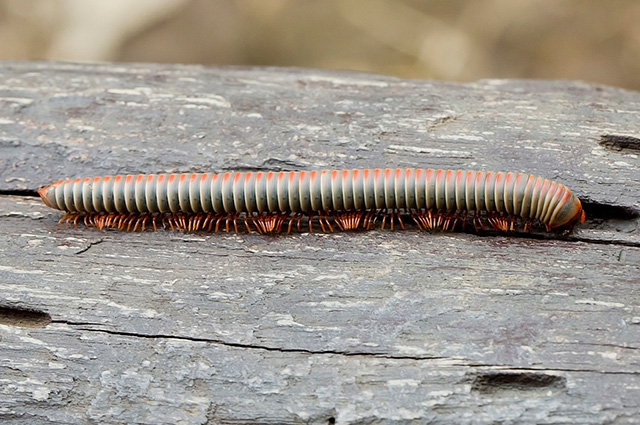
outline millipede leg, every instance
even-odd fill
[[[339,230],[344,231],[346,227],[348,224],[346,223],[348,219],[346,215],[346,213],[340,212],[332,214],[332,217]]]
[[[237,232],[237,225],[236,218],[237,218],[235,214],[229,214],[226,216],[225,223],[225,231],[230,234],[230,224],[232,223],[236,234]]]
[[[415,210],[410,210],[410,216],[411,218],[421,231],[423,228],[420,222],[417,217]]]
[[[141,214],[136,221],[133,231],[135,232],[137,227],[140,225],[140,226],[142,233],[145,229],[147,220],[149,215],[147,214]]]
[[[310,212],[309,215],[308,226],[309,224],[309,232],[312,233],[313,231],[313,222],[314,216],[313,212]]]
[[[324,224],[323,222],[321,213],[319,213],[318,217],[318,221],[320,225],[322,232],[326,233],[326,228],[325,230]]]
[[[290,217],[288,226],[287,233],[290,233],[293,225],[294,221],[297,221],[297,226],[298,232],[300,229],[300,223],[302,216],[302,214],[298,213],[296,213]]]
[[[207,219],[208,220],[207,231],[210,232],[212,231],[213,227],[215,224],[217,218],[217,214],[215,215],[209,215]]]
[[[133,214],[129,214],[124,221],[126,228],[127,231],[130,231],[132,222],[134,218],[134,216]]]
[[[414,221],[418,224],[418,227],[422,230],[427,230],[432,229],[431,214],[430,210],[423,211],[419,210],[413,214]]]
[[[473,217],[472,222],[473,220],[474,229],[476,232],[480,232],[485,230],[484,226],[483,221],[478,211],[474,211]]]
[[[334,232],[333,228],[330,223],[329,220],[330,216],[331,217],[330,213],[329,213],[322,211],[320,213],[319,211],[319,216],[320,220],[324,220],[324,222],[328,228],[329,230],[329,232]],[[325,231],[324,229],[323,227],[323,231]]]
[[[300,213],[299,213],[296,226],[297,226],[297,229],[300,233],[301,229],[301,224],[303,217],[304,216]]]
[[[280,214],[280,216],[278,226],[278,233],[280,233],[282,229],[282,227],[289,216],[290,216],[289,213],[285,212],[284,212]]]
[[[195,230],[201,230],[202,228],[202,224],[206,218],[208,214],[201,214],[203,213],[199,214],[198,215],[195,221]]]
[[[353,216],[353,220],[351,225],[354,230],[360,227],[360,223],[362,222],[362,217],[364,217],[364,212],[362,211],[354,211]]]
[[[370,221],[371,211],[367,211],[364,216],[363,224],[363,228],[366,230],[369,230],[370,228]]]
[[[195,217],[193,221],[193,229],[194,231],[198,231],[201,230],[201,225],[203,221],[205,218],[206,214],[200,213],[198,213]]]
[[[93,226],[94,226],[91,214],[85,214],[83,218],[83,222],[86,228],[89,229]]]
[[[247,233],[251,233],[251,229],[250,227],[248,215],[250,213],[246,213],[243,218],[243,220],[245,227],[247,231]]]
[[[73,221],[74,228],[78,229],[77,228],[77,222],[81,217],[81,215],[77,213],[76,213],[74,218]]]
[[[106,215],[104,219],[104,228],[109,228],[111,227],[111,223],[114,217],[114,214],[110,213]]]
[[[203,215],[202,220],[198,223],[199,225],[199,229],[201,230],[205,230],[211,218],[211,213],[207,213]]]
[[[73,216],[72,212],[67,214],[61,219],[61,222],[64,221],[64,228],[67,229],[68,229],[69,224]]]
[[[404,230],[405,228],[402,218],[402,216],[400,210],[396,210],[396,217],[400,226],[400,228]]]
[[[451,228],[452,231],[455,230],[455,229],[457,225],[460,221],[461,214],[457,211],[453,213]]]
[[[437,214],[437,218],[434,227],[438,228],[442,228],[442,226],[444,223],[445,216],[443,211],[442,210],[438,210]]]
[[[133,227],[132,231],[135,232],[140,224],[141,216],[137,216],[133,221],[132,219]]]
[[[448,214],[444,216],[443,219],[442,227],[444,231],[448,231],[449,229],[449,225],[451,221],[451,217]]]
[[[92,225],[100,231],[103,230],[104,224],[104,219],[105,221],[104,215],[100,214],[93,216],[90,221],[91,221]]]
[[[164,221],[165,219],[168,224],[169,222],[169,227],[170,227],[172,232],[175,232],[175,227],[173,224],[173,220],[172,216],[167,216],[162,219],[164,225]]]
[[[460,220],[462,224],[462,231],[464,231],[466,227],[467,223],[468,212],[467,210],[463,210],[460,214]]]
[[[378,211],[371,209],[368,213],[366,219],[366,230],[371,230],[369,229],[375,228],[376,220],[377,222]]]
[[[219,227],[221,223],[224,218],[224,215],[220,214],[219,213],[218,217],[215,222],[214,232],[218,232],[219,231]],[[212,222],[213,224],[213,219]]]
[[[263,222],[261,218],[260,213],[258,213],[254,216],[252,214],[251,219],[259,234],[265,234]]]

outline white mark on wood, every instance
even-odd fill
[[[50,390],[46,387],[42,386],[40,387],[34,388],[32,392],[33,394],[34,399],[38,401],[42,401],[48,399],[50,392]]]
[[[443,135],[439,138],[446,140],[450,140],[457,141],[461,140],[472,141],[485,141],[485,138],[480,136],[466,135]]]
[[[185,96],[177,97],[175,100],[189,103],[196,107],[199,104],[227,108],[231,107],[231,103],[224,97],[215,95],[212,95],[208,97],[189,97]],[[185,107],[189,107],[191,105],[185,105]]]
[[[27,241],[27,243],[30,247],[38,247],[42,245],[43,243],[44,242],[40,239],[34,239]]]
[[[16,122],[13,120],[8,119],[0,118],[0,125],[4,125],[13,124]]]
[[[147,109],[151,106],[149,104],[139,103],[140,102],[120,101],[115,101],[116,104],[130,107],[134,107],[143,109]]]
[[[123,315],[130,315],[135,312],[139,317],[149,318],[153,318],[161,316],[158,312],[152,309],[138,309],[126,306],[111,301],[105,304],[108,306],[116,308],[120,310]]]
[[[45,342],[44,342],[35,338],[34,338],[27,336],[18,336],[19,340],[25,343],[36,345],[42,345],[40,346],[47,345]]]
[[[34,100],[29,98],[7,97],[0,97],[0,101],[2,101],[24,105],[28,105],[32,103],[33,103]]]
[[[385,150],[392,153],[399,152],[408,152],[415,153],[428,154],[437,157],[460,158],[471,158],[472,156],[471,152],[465,151],[445,150],[434,148],[429,148],[418,146],[389,145]]]
[[[625,304],[616,302],[612,302],[600,301],[592,299],[581,299],[575,301],[575,304],[580,304],[595,305],[616,308],[621,308],[625,306]]]
[[[268,314],[269,318],[273,318],[276,322],[277,325],[284,326],[294,326],[303,327],[305,326],[295,321],[292,315],[288,314],[277,314],[273,313],[275,314]]]
[[[83,131],[92,132],[97,131],[95,127],[86,125],[75,125],[75,128],[79,130],[85,132]]]
[[[332,300],[328,301],[313,303],[315,305],[320,305],[324,307],[333,308],[351,308],[360,306],[364,307],[376,304],[376,302],[372,301],[363,301],[359,300],[350,302],[348,301],[343,301]],[[312,303],[307,303],[307,305],[311,305]]]
[[[308,81],[315,82],[327,82],[336,85],[348,85],[361,86],[376,87],[385,88],[389,86],[388,82],[366,80],[353,78],[354,79],[334,77],[326,76],[312,75],[307,78]]]
[[[107,92],[112,94],[127,95],[134,95],[139,96],[144,94],[141,91],[133,89],[117,89],[113,88],[115,89],[108,89]]]
[[[41,275],[45,273],[45,271],[43,270],[28,270],[15,268],[8,266],[4,266],[0,265],[0,271],[4,271],[11,272],[18,274],[24,274]]]
[[[320,275],[311,280],[312,281],[317,281],[338,280],[347,280],[349,279],[349,275],[345,273],[346,274],[338,274],[332,275],[326,274]]]
[[[421,381],[412,379],[395,379],[387,381],[387,386],[392,387],[397,386],[395,387],[409,386],[418,387],[421,383]]]
[[[435,390],[437,391],[432,391],[428,393],[429,396],[434,397],[446,397],[450,396],[454,394],[452,391],[448,390]]]
[[[392,347],[400,353],[400,354],[411,355],[424,355],[429,353],[425,350],[418,347],[412,346],[411,346],[396,345]]]

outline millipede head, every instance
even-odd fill
[[[584,223],[585,219],[585,214],[580,201],[576,196],[567,191],[560,204],[554,212],[548,224],[548,228],[571,228],[577,222]]]

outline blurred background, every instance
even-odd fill
[[[465,81],[487,78],[525,78],[576,79],[640,90],[640,0],[244,0],[0,0],[0,60],[43,59],[85,61],[112,61],[289,66],[357,70],[413,78]]]

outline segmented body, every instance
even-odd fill
[[[249,231],[252,225],[260,232],[280,231],[283,225],[300,227],[302,216],[318,217],[323,230],[334,221],[343,230],[372,226],[382,213],[382,225],[389,217],[391,224],[403,214],[410,214],[420,227],[448,229],[467,221],[468,213],[472,212],[474,226],[482,225],[481,216],[496,229],[506,230],[512,227],[517,217],[529,224],[536,221],[549,228],[571,226],[575,221],[584,218],[580,202],[564,185],[536,176],[522,173],[423,169],[362,169],[283,172],[124,175],[58,181],[40,189],[39,193],[47,206],[68,212],[66,220],[75,222],[81,219],[90,227],[131,227],[131,223],[142,224],[164,222],[173,227],[193,229],[219,227],[223,222],[228,230],[230,220],[237,229],[237,219],[243,220]]]

